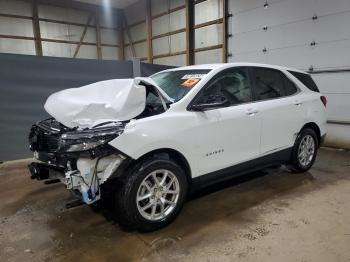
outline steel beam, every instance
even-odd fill
[[[35,44],[36,55],[39,56],[43,56],[42,46],[41,39],[40,26],[38,16],[38,2],[35,0],[33,0],[32,3],[32,13],[33,21],[32,19],[33,28],[33,32]]]
[[[148,63],[153,63],[153,50],[152,31],[152,13],[151,0],[147,0],[145,1],[146,5],[146,29],[147,47],[147,51]]]
[[[194,17],[195,13],[194,6],[194,0],[185,0],[186,12],[186,61],[187,65],[192,65],[195,63],[194,54],[194,45],[195,41],[194,30]]]

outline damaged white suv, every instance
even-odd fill
[[[52,118],[33,124],[29,137],[30,147],[38,161],[29,166],[33,179],[58,179],[86,203],[90,204],[113,195],[120,223],[125,226],[130,226],[142,231],[151,231],[164,226],[172,221],[180,211],[189,192],[212,183],[276,164],[286,164],[293,172],[304,172],[313,165],[319,145],[326,134],[325,97],[321,95],[309,74],[297,70],[267,65],[243,63],[192,66],[166,70],[147,78],[141,78],[103,81],[79,88],[68,89],[51,95],[44,106]]]

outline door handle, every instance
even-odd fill
[[[297,100],[293,102],[294,105],[299,106],[303,104],[301,101]]]
[[[247,115],[253,116],[259,112],[257,109],[247,109],[246,112]]]

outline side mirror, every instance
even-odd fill
[[[189,110],[194,111],[204,111],[218,108],[227,106],[229,101],[228,101],[226,97],[216,95],[213,100],[213,97],[211,97],[211,99],[207,99],[212,101],[205,103],[196,103],[192,104],[189,108]]]

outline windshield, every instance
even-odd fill
[[[182,98],[203,78],[211,71],[206,69],[204,70],[181,70],[164,72],[156,74],[151,76],[152,80],[156,82],[158,86],[162,88],[167,94],[169,96],[174,99],[174,102],[178,101]]]

